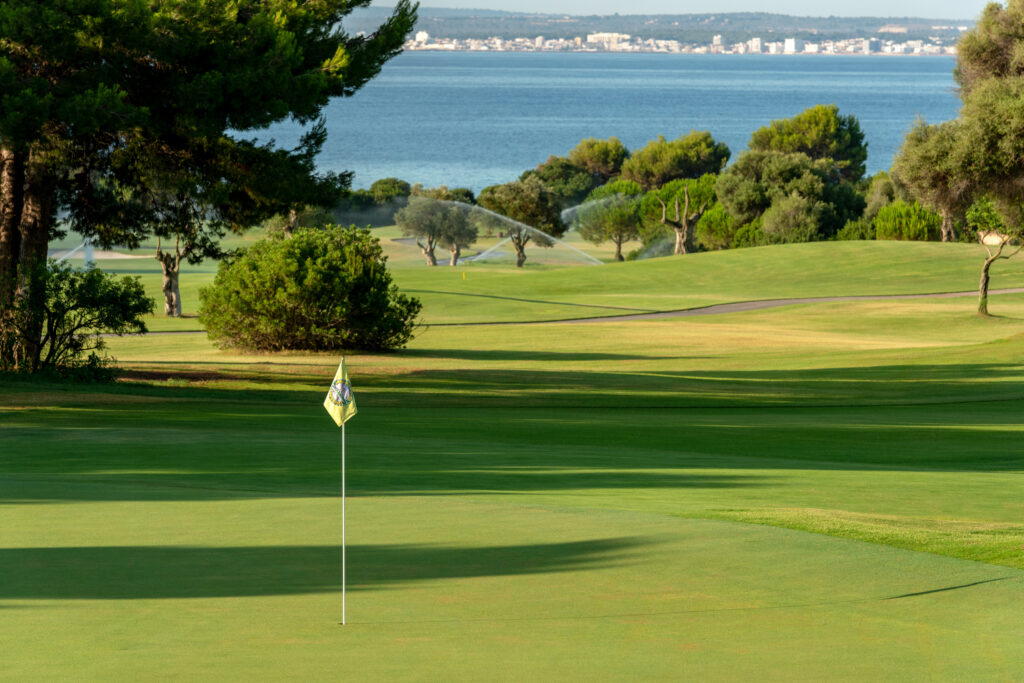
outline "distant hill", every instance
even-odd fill
[[[960,35],[959,27],[972,27],[974,22],[966,19],[928,19],[916,17],[803,17],[757,12],[709,14],[645,15],[598,15],[580,16],[499,11],[420,7],[417,29],[438,37],[460,39],[481,39],[494,36],[506,39],[520,37],[571,38],[599,32],[627,33],[634,36],[691,43],[709,43],[714,35],[721,35],[727,43],[749,40],[752,36],[778,40],[787,37],[823,40],[889,35],[879,29],[897,30],[904,40],[937,38],[944,42],[955,41]],[[345,29],[351,32],[373,30],[390,10],[384,7],[371,7],[355,13],[345,21]]]

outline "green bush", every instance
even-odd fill
[[[35,316],[31,314],[28,302],[20,301],[0,314],[0,371],[39,374],[81,381],[107,381],[113,378],[113,372],[102,353],[106,345],[101,335],[143,334],[148,330],[141,316],[153,313],[154,300],[146,296],[141,282],[135,277],[113,277],[96,268],[77,270],[69,265],[51,260],[41,267],[36,276],[45,297]]]
[[[872,221],[865,217],[849,221],[836,235],[836,240],[871,240],[875,239],[875,229]]]
[[[698,243],[706,250],[718,250],[727,249],[732,246],[739,227],[726,213],[724,207],[717,203],[706,211],[697,223],[695,229]]]
[[[935,241],[940,239],[941,217],[936,213],[922,206],[916,201],[912,204],[901,201],[896,201],[880,209],[873,222],[876,239],[883,240],[926,241]]]
[[[290,240],[278,235],[259,241],[230,262],[222,262],[212,287],[201,289],[200,320],[217,346],[259,351],[299,350],[320,351],[349,349],[390,350],[404,346],[411,339],[421,304],[417,299],[401,294],[392,282],[379,241],[365,229],[330,226],[322,230],[297,230]]]

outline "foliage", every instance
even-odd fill
[[[836,235],[836,240],[871,240],[875,239],[875,229],[872,220],[864,217],[849,221]]]
[[[462,249],[474,243],[477,238],[477,228],[471,219],[469,207],[441,197],[448,196],[447,189],[442,187],[435,190],[421,190],[420,194],[413,195],[405,207],[396,212],[395,221],[405,235],[413,237],[426,258],[428,265],[436,265],[434,250],[437,245],[447,249],[452,253],[451,265],[455,265]],[[430,191],[440,196],[436,198],[429,196]]]
[[[600,180],[607,181],[618,175],[624,162],[629,156],[629,152],[617,137],[612,137],[606,139],[586,138],[576,145],[569,153],[569,160],[577,166],[582,168]]]
[[[777,198],[762,216],[762,230],[768,237],[770,243],[794,243],[815,241],[821,237],[821,226],[826,221],[829,208],[824,202],[795,193],[788,196]]]
[[[501,227],[510,239],[517,254],[517,267],[522,267],[526,260],[525,247],[531,241],[542,247],[554,247],[554,242],[550,237],[561,237],[568,229],[561,217],[561,210],[557,199],[548,190],[544,183],[534,175],[523,180],[483,188],[478,198],[478,205],[501,216],[511,219],[512,223],[501,222]]]
[[[777,202],[787,200],[785,207],[773,213],[773,221],[785,214],[798,215],[803,220],[801,230],[785,231],[790,237],[813,234],[813,239],[829,239],[848,221],[861,215],[865,202],[850,183],[842,182],[838,167],[831,159],[812,160],[806,154],[753,151],[746,151],[721,176],[715,186],[715,191],[727,214],[740,225],[747,224],[763,216]],[[791,198],[795,195],[807,200],[798,207]],[[809,221],[813,221],[815,229],[809,232]],[[772,222],[773,228],[782,229],[776,222]]]
[[[1021,46],[1024,42],[1024,4],[1019,0],[1010,0],[1006,4],[989,3],[971,31],[963,35],[957,46],[958,50],[957,65],[954,71],[954,76],[961,90],[961,97],[968,98],[978,84],[992,78],[1003,79],[1024,76],[1024,56],[1021,51]]]
[[[880,171],[870,178],[865,194],[866,205],[863,215],[870,223],[881,208],[897,200],[912,201],[913,198],[908,191],[896,178],[885,171]]]
[[[708,131],[692,131],[687,135],[670,141],[660,136],[632,154],[622,165],[621,173],[623,178],[637,183],[647,190],[657,189],[669,181],[684,178],[698,178],[706,174],[717,174],[723,169],[731,154],[727,144],[715,141]]]
[[[575,225],[584,239],[594,244],[610,241],[616,245],[616,261],[623,261],[622,244],[627,241],[638,239],[640,235],[640,207],[642,190],[638,184],[627,180],[621,180],[608,183],[592,191],[577,214]]]
[[[714,188],[718,176],[707,174],[696,179],[686,178],[671,181],[645,195],[641,204],[642,234],[645,244],[650,244],[669,235],[675,234],[676,242],[673,254],[690,253],[696,249],[693,229],[707,209],[716,203]]]
[[[378,205],[387,203],[392,200],[399,198],[407,198],[411,192],[411,187],[408,182],[392,177],[380,179],[371,184],[369,191],[373,198],[373,201]]]
[[[401,0],[375,32],[351,37],[341,27],[342,20],[367,1],[329,0],[314,3],[264,2],[259,0],[182,2],[31,2],[21,0],[0,4],[0,213],[0,312],[23,300],[30,345],[42,328],[45,296],[38,266],[45,262],[47,241],[57,232],[56,217],[62,213],[67,225],[98,244],[135,246],[152,235],[178,243],[172,261],[218,255],[217,243],[226,230],[239,230],[310,204],[332,200],[349,182],[350,174],[318,174],[313,160],[327,138],[320,114],[331,98],[351,95],[378,73],[382,64],[399,52],[416,19],[414,6]],[[308,129],[294,150],[242,138],[239,132],[261,129],[289,117]],[[18,353],[37,356],[40,349],[26,348]]]
[[[913,198],[941,216],[941,233],[943,241],[956,241],[955,222],[962,218],[970,202],[969,183],[965,183],[956,168],[954,151],[960,132],[960,123],[955,120],[936,125],[929,125],[920,119],[906,137],[903,145],[894,162],[892,173],[899,183],[906,187]]]
[[[695,230],[697,242],[706,250],[720,250],[732,247],[738,227],[733,219],[728,216],[722,204],[716,202],[712,207],[707,210],[697,223]]]
[[[927,241],[934,241],[940,238],[941,217],[937,214],[917,202],[909,203],[901,201],[896,201],[880,210],[873,222],[875,238],[880,240]]]
[[[421,302],[400,293],[393,283],[378,240],[366,229],[331,226],[323,230],[297,230],[290,240],[279,236],[261,240],[229,262],[221,262],[213,285],[200,291],[201,304],[199,316],[211,339],[219,346],[256,351],[302,350],[319,351],[354,349],[385,351],[402,347],[412,336]]]
[[[6,311],[0,321],[0,346],[5,351],[0,359],[0,371],[36,373],[41,370],[86,377],[102,375],[104,363],[98,353],[106,347],[102,335],[144,334],[147,330],[142,316],[153,313],[154,301],[146,295],[138,277],[115,277],[95,268],[76,270],[67,264],[49,260],[39,275],[45,293],[42,329],[38,331],[27,324],[23,301]],[[37,349],[37,353],[30,356],[21,356],[18,349]],[[26,335],[40,335],[28,343],[21,343]]]
[[[966,224],[979,237],[986,234],[1007,234],[1011,232],[990,198],[984,197],[973,203],[966,213]]]
[[[867,156],[867,146],[859,122],[854,115],[840,116],[837,105],[817,105],[790,119],[776,120],[754,132],[749,145],[749,150],[791,153],[803,153],[813,159],[832,159],[843,180],[855,182],[863,178]]]
[[[979,285],[978,315],[988,316],[988,291],[991,267],[995,262],[1013,257],[1021,251],[1022,246],[1007,250],[1008,245],[1024,237],[1024,168],[1021,164],[1024,147],[1024,32],[1021,28],[1024,15],[1024,0],[1009,0],[1006,6],[994,3],[988,5],[977,25],[961,39],[956,75],[964,104],[956,121],[947,124],[955,137],[948,145],[950,152],[943,162],[953,180],[950,184],[967,203],[974,198],[987,197],[1007,229],[993,245],[984,241],[987,257],[983,263]]]
[[[593,174],[564,157],[550,156],[544,163],[531,170],[524,172],[520,177],[520,181],[532,176],[539,178],[544,183],[548,190],[559,202],[563,209],[580,204],[591,190],[596,186],[597,180]]]

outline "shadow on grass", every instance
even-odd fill
[[[402,352],[403,356],[415,358],[436,358],[479,361],[520,361],[577,362],[600,361],[646,361],[690,359],[698,361],[701,357],[672,355],[657,356],[621,353],[558,352],[522,350],[524,351],[497,349],[484,350],[464,349],[445,349],[432,348],[428,349],[410,349]]]
[[[337,546],[186,547],[65,547],[0,549],[0,600],[88,599],[92,600],[204,598],[280,595],[340,591],[341,549]],[[548,544],[481,547],[451,547],[435,545],[350,545],[347,549],[349,590],[376,590],[420,581],[594,570],[634,561],[634,550],[654,541],[637,537],[604,539]]]
[[[349,483],[354,495],[439,495],[577,490],[735,488],[775,485],[767,470],[805,469],[1006,472],[1024,468],[1020,427],[1024,371],[1015,365],[974,364],[760,371],[660,372],[429,371],[370,377],[356,388],[361,413],[349,428]],[[54,390],[0,388],[0,502],[29,503],[57,500],[184,500],[337,495],[339,434],[322,409],[323,389],[239,390],[201,386],[122,385]]]

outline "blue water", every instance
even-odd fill
[[[450,53],[410,52],[387,63],[379,76],[352,97],[333,101],[326,110],[330,140],[318,161],[322,170],[355,171],[354,187],[366,187],[379,177],[394,176],[428,185],[466,186],[478,190],[487,185],[512,180],[553,154],[564,155],[582,138],[617,136],[632,150],[660,134],[672,139],[693,129],[707,130],[730,146],[734,157],[746,146],[753,131],[773,119],[790,117],[815,104],[838,104],[842,113],[858,117],[869,144],[868,172],[888,168],[906,132],[919,115],[933,124],[956,117],[959,105],[952,76],[953,58],[933,57],[606,54],[585,53]],[[284,122],[269,131],[281,144],[291,144],[298,138],[298,127]]]

